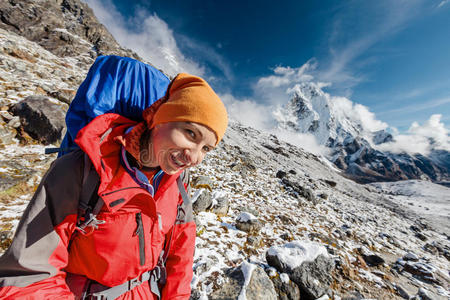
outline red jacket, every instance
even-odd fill
[[[120,146],[116,139],[135,122],[115,114],[106,114],[96,118],[79,133],[76,142],[89,156],[100,178],[98,193],[105,203],[97,219],[106,221],[90,234],[85,235],[75,230],[76,226],[77,212],[83,177],[83,153],[78,151],[65,155],[54,162],[42,181],[20,221],[15,237],[11,246],[0,259],[0,299],[73,299],[74,296],[65,282],[66,272],[83,275],[106,286],[116,286],[136,277],[144,272],[154,268],[163,247],[166,234],[170,234],[174,225],[171,247],[167,262],[167,282],[162,291],[162,299],[189,299],[195,241],[195,225],[192,218],[192,213],[187,213],[185,220],[175,222],[177,211],[177,205],[182,203],[176,181],[179,174],[170,176],[165,174],[153,198],[145,189],[140,187],[121,165],[119,158]],[[118,299],[156,299],[151,292],[148,283],[146,282],[123,295]],[[143,240],[137,235],[142,222],[145,245],[143,254],[139,244]],[[109,129],[113,130],[109,134],[105,134]],[[186,207],[185,211],[192,211]]]

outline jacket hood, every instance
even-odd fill
[[[117,210],[125,204],[125,199],[131,199],[130,195],[139,194],[150,196],[150,194],[137,183],[121,164],[120,159],[120,153],[122,145],[120,141],[124,139],[125,131],[130,127],[134,126],[138,123],[117,114],[109,113],[97,117],[86,126],[79,132],[75,141],[79,146],[89,157],[100,178],[100,184],[98,190],[98,195],[102,198],[106,205],[111,210]],[[154,197],[155,199],[168,188],[169,185],[174,182],[181,172],[170,176],[165,174]]]

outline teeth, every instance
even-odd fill
[[[172,159],[178,167],[182,167],[185,165],[175,157],[172,155]]]

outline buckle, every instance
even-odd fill
[[[92,300],[107,300],[107,297],[102,294],[100,294],[94,293],[96,294],[92,294],[88,295],[87,299]]]
[[[128,281],[128,289],[129,291],[133,289],[141,284],[142,284],[141,277],[140,275],[138,278],[135,278]]]

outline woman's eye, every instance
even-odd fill
[[[210,147],[206,146],[204,146],[203,149],[204,152],[208,152],[212,149]]]
[[[191,130],[190,129],[186,129],[187,134],[192,138],[195,139],[195,133]]]

